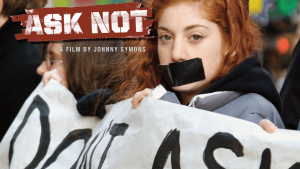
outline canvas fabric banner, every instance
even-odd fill
[[[52,79],[45,87],[42,82],[26,101],[0,144],[0,169],[44,168],[51,169],[145,169],[149,168],[160,169],[197,169],[202,168],[217,169],[221,168],[232,169],[279,169],[300,168],[300,135],[299,131],[282,130],[278,129],[275,133],[269,134],[256,124],[242,120],[198,109],[149,98],[144,98],[137,109],[132,109],[130,99],[106,107],[107,113],[102,121],[96,117],[83,117],[76,111],[76,101],[73,95],[63,86]]]

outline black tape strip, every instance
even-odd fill
[[[171,63],[168,65],[160,65],[162,74],[164,78],[171,87],[175,87],[180,86],[191,83],[200,81],[205,79],[205,75],[203,66],[202,61],[202,59],[198,58],[194,58],[196,59],[193,59],[181,62]]]

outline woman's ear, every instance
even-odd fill
[[[232,56],[235,56],[236,55],[236,51],[235,50],[232,54]]]
[[[0,15],[1,15],[3,8],[3,0],[0,0]]]
[[[223,40],[224,46],[223,45],[223,50],[225,53],[224,57],[225,56],[226,56],[231,52],[232,52],[230,56],[230,57],[234,57],[236,54],[236,49],[234,49],[233,53],[232,50],[233,50],[230,45]]]
[[[3,0],[0,0],[0,29],[2,27],[9,18],[9,16],[5,16],[2,14],[3,8],[3,2],[4,4]]]
[[[236,55],[236,50],[234,50],[230,56],[233,57]],[[230,51],[227,47],[226,56]]]

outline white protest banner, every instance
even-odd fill
[[[181,105],[166,102],[145,97],[137,109],[132,109],[130,99],[106,107],[108,112],[102,121],[95,117],[86,117],[80,116],[76,109],[76,101],[71,93],[64,87],[52,79],[44,88],[41,83],[23,106],[9,130],[3,139],[0,146],[0,169],[44,168],[51,169],[144,169],[148,168],[161,169],[165,168],[180,169],[196,169],[200,168],[219,169],[223,168],[230,169],[293,169],[300,168],[300,135],[299,131],[279,130],[272,134],[268,134],[256,124],[230,117]]]

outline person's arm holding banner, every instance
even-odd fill
[[[152,91],[151,89],[147,88],[140,92],[137,92],[134,96],[131,102],[132,104],[132,108],[136,109],[144,97],[148,97],[149,95]],[[270,120],[266,119],[261,119],[259,123],[259,127],[260,125],[266,132],[270,133],[274,133],[277,128]]]

